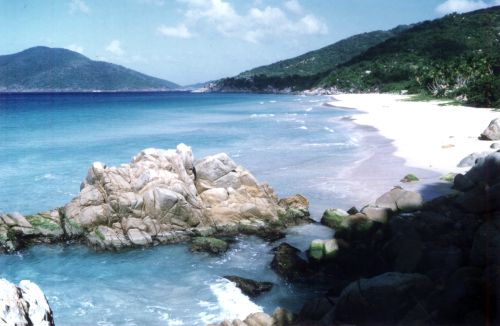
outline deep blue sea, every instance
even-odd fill
[[[318,220],[325,208],[332,207],[347,207],[356,196],[336,182],[339,174],[363,157],[360,130],[340,118],[353,113],[349,110],[322,106],[327,98],[285,95],[164,93],[142,93],[114,94],[93,93],[89,94],[0,94],[0,211],[28,214],[62,206],[78,193],[80,184],[93,161],[100,161],[110,166],[126,163],[142,149],[150,147],[173,148],[180,142],[192,147],[195,158],[226,151],[238,164],[250,170],[258,180],[268,182],[281,197],[301,192],[310,199],[313,217]],[[14,255],[0,256],[0,277],[16,282],[22,279],[29,279],[39,284],[49,299],[58,325],[201,325],[227,318],[244,318],[249,312],[263,310],[270,314],[277,305],[296,310],[306,297],[315,293],[315,289],[301,289],[282,282],[269,268],[273,246],[253,237],[240,237],[225,255],[218,257],[190,253],[185,245],[173,245],[114,253],[98,253],[81,246],[38,246]],[[219,277],[228,273],[277,283],[272,292],[252,300],[243,295],[230,283]],[[311,239],[331,237],[331,231],[315,224],[291,230],[286,240],[304,250]]]

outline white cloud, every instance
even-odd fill
[[[491,6],[500,4],[500,0],[496,0],[495,2],[486,2],[482,0],[447,0],[439,5],[436,9],[437,12],[441,14],[447,14],[455,12],[459,13],[463,13],[480,9],[486,8]]]
[[[192,37],[192,34],[186,26],[185,24],[179,24],[178,26],[172,27],[163,26],[158,27],[158,32],[165,36],[170,37],[182,38],[186,39]]]
[[[124,55],[125,52],[124,51],[122,48],[121,42],[118,40],[112,40],[109,45],[105,48],[106,51],[116,56],[120,56]]]
[[[285,1],[284,6],[286,9],[293,13],[297,14],[301,14],[303,11],[303,9],[298,0],[287,0],[289,1]]]
[[[77,52],[81,54],[83,54],[84,50],[85,49],[81,46],[76,44],[71,44],[65,47],[65,48],[72,51]]]
[[[241,13],[236,10],[230,2],[223,0],[177,0],[186,6],[184,13],[184,21],[176,27],[159,26],[158,31],[164,35],[182,37],[186,38],[194,35],[189,31],[196,28],[211,29],[228,38],[237,38],[249,42],[257,43],[266,38],[272,36],[289,37],[287,36],[302,35],[325,34],[329,31],[326,24],[311,14],[303,15],[303,9],[297,0],[290,0],[284,3],[285,9],[299,16],[292,19],[288,17],[285,11],[278,7],[272,6],[267,6],[262,9],[255,7],[251,8],[245,13]]]
[[[71,2],[69,4],[70,9],[70,13],[82,12],[83,13],[88,14],[90,13],[90,9],[88,5],[86,4],[84,0],[71,0]]]

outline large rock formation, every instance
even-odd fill
[[[44,294],[36,284],[26,280],[21,281],[18,287],[4,279],[0,279],[0,325],[7,325],[26,326],[30,325],[45,326],[54,326],[54,321],[51,309]]]
[[[115,167],[107,167],[100,162],[93,163],[80,187],[80,194],[61,209],[26,217],[19,214],[0,215],[0,247],[9,250],[17,248],[25,242],[40,241],[56,241],[61,239],[82,238],[96,248],[109,249],[184,241],[195,235],[205,236],[214,234],[259,233],[301,218],[308,216],[306,199],[299,196],[279,201],[272,189],[266,184],[259,184],[249,171],[238,165],[224,153],[206,157],[195,163],[190,147],[180,143],[175,150],[145,149],[132,159],[130,163]]]

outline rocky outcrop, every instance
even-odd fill
[[[79,195],[61,209],[26,217],[19,214],[3,214],[0,218],[0,245],[6,250],[15,250],[26,242],[41,241],[56,241],[75,238],[82,239],[97,249],[120,249],[125,247],[142,246],[185,241],[194,236],[208,236],[213,234],[232,235],[240,232],[272,236],[287,225],[299,223],[309,216],[307,199],[299,195],[279,200],[268,184],[259,184],[249,171],[238,165],[224,153],[206,157],[194,162],[191,148],[181,143],[175,150],[147,149],[140,152],[130,163],[115,167],[109,167],[99,162],[93,163],[81,185]]]
[[[18,287],[4,279],[0,279],[0,324],[5,325],[28,326],[32,325],[43,326],[54,326],[54,321],[52,311],[43,293],[36,284],[26,280],[21,281]]]
[[[492,120],[488,126],[481,134],[479,138],[483,140],[500,140],[500,118],[495,118],[497,119]]]

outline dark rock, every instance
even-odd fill
[[[455,246],[451,245],[446,247],[426,247],[424,251],[424,256],[418,269],[434,280],[438,280],[446,278],[457,269],[464,264],[465,258],[461,249]]]
[[[298,322],[316,321],[320,321],[334,306],[332,302],[328,298],[324,297],[320,297],[306,301],[302,307],[297,317]]]
[[[304,278],[308,276],[310,272],[310,270],[307,262],[299,256],[300,250],[292,246],[287,243],[283,243],[274,249],[275,254],[271,263],[271,267],[277,274],[290,281],[296,281]]]
[[[475,184],[468,178],[465,175],[461,174],[457,174],[454,178],[454,182],[453,180],[454,185],[453,188],[460,191],[465,191],[469,190],[473,188]]]
[[[473,264],[478,266],[493,265],[500,265],[500,219],[498,215],[497,218],[482,224],[476,232],[473,243],[470,255],[470,259]]]
[[[354,215],[360,212],[358,210],[357,208],[353,206],[354,207],[352,207],[348,210],[347,211],[348,214],[350,215]]]
[[[225,241],[220,239],[209,237],[195,237],[192,242],[190,247],[191,251],[198,252],[208,252],[212,254],[219,254],[223,253],[228,250],[228,243]]]
[[[495,143],[491,144],[490,148],[493,149],[500,149],[500,143],[496,142],[498,143]]]
[[[495,118],[497,119],[492,120],[488,126],[481,134],[479,138],[482,140],[500,140],[500,118]]]
[[[483,213],[493,211],[497,205],[495,196],[492,195],[488,186],[484,184],[479,184],[472,189],[462,193],[455,199],[455,203],[460,207],[468,212],[475,213]]]
[[[484,292],[484,283],[481,269],[473,267],[464,267],[455,271],[448,280],[445,285],[443,293],[441,297],[441,301],[438,320],[455,323],[463,323],[467,313],[477,310],[479,310],[483,307],[484,301],[483,290]]]
[[[260,282],[253,280],[236,276],[225,276],[223,277],[236,284],[237,287],[245,294],[253,297],[262,294],[260,293],[266,292],[272,289],[274,283],[268,282]]]
[[[368,279],[361,279],[352,283],[346,287],[340,296],[335,308],[335,317],[339,322],[361,324],[365,323],[378,324],[395,324],[403,318],[412,309],[419,303],[424,300],[432,286],[431,282],[426,276],[418,274],[392,273],[387,273]]]

